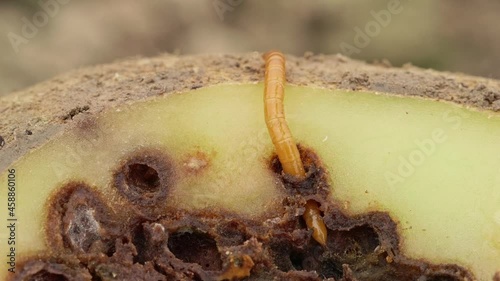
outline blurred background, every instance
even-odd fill
[[[182,54],[213,53],[232,53],[278,49],[290,54],[301,55],[307,52],[330,54],[339,53],[370,62],[388,60],[393,66],[400,66],[408,62],[421,67],[469,74],[500,79],[500,1],[480,0],[472,1],[444,0],[440,1],[424,0],[378,0],[374,1],[308,0],[287,1],[251,0],[147,0],[143,1],[131,0],[35,0],[2,0],[0,4],[0,95],[21,89],[66,71],[84,66],[112,62],[118,59],[134,56],[152,56],[166,52]]]

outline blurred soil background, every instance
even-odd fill
[[[134,56],[152,56],[166,52],[182,54],[213,53],[232,53],[278,49],[290,54],[301,55],[307,52],[330,54],[340,53],[371,62],[387,59],[395,67],[409,62],[420,67],[457,72],[500,79],[500,1],[428,0],[413,1],[409,0],[343,1],[337,0],[307,1],[267,0],[111,0],[107,1],[89,0],[42,0],[38,1],[6,0],[0,2],[0,95],[21,89],[69,70],[89,65],[111,62],[122,58]],[[388,10],[391,1],[400,2],[398,12],[390,15],[390,20],[379,24],[379,31],[373,24],[374,14]],[[364,30],[371,27],[371,35],[361,44],[356,45],[359,30]],[[28,33],[29,37],[22,35],[27,21],[35,25],[36,32]],[[56,3],[50,16],[42,6],[49,2]],[[357,48],[357,52],[345,52],[346,44]]]

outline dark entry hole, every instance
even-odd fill
[[[292,252],[290,255],[290,259],[291,263],[295,270],[303,270],[303,266],[302,263],[304,259],[304,258],[303,254],[295,252]]]
[[[297,146],[299,150],[301,160],[303,164],[306,173],[304,180],[295,176],[284,173],[282,165],[277,155],[273,154],[267,162],[268,167],[283,183],[286,188],[291,192],[301,194],[302,196],[315,194],[319,191],[318,187],[323,186],[326,180],[326,175],[324,167],[319,158],[313,150],[298,144]]]
[[[283,168],[279,159],[277,155],[273,155],[270,161],[270,167],[273,172],[279,175],[281,175],[283,170]]]
[[[329,277],[340,278],[342,275],[342,265],[331,260],[327,258],[323,257],[322,250],[316,246],[312,246],[303,251],[292,251],[289,257],[293,267],[295,270],[314,271],[325,277]],[[327,256],[329,255],[327,252]]]
[[[290,255],[290,260],[294,269],[297,270],[301,270],[312,271],[317,269],[318,265],[319,265],[317,260],[314,256],[309,254],[305,255],[304,253],[296,252],[292,252]]]
[[[329,246],[337,251],[345,262],[351,262],[364,256],[373,253],[376,247],[380,244],[378,235],[374,229],[367,225],[361,225],[363,226],[356,227],[348,231],[332,231],[329,235]]]
[[[149,260],[148,254],[147,253],[148,247],[147,239],[144,232],[142,225],[141,225],[133,232],[134,234],[132,240],[133,243],[137,251],[137,254],[134,258],[134,262],[140,263],[141,264],[145,264],[145,262]]]
[[[34,281],[67,281],[69,280],[65,277],[63,275],[50,273],[46,271],[42,271],[37,273],[25,280]]]
[[[222,269],[222,263],[221,256],[217,248],[217,245],[214,239],[209,235],[204,233],[196,232],[188,233],[190,232],[179,232],[171,235],[168,241],[168,247],[173,254],[179,259],[185,262],[199,264],[204,270],[215,271]]]
[[[160,184],[160,179],[157,171],[153,168],[145,164],[132,164],[128,166],[127,182],[130,186],[134,186],[139,193],[141,189],[144,192],[155,192],[159,190]]]
[[[297,143],[297,147],[299,151],[301,160],[307,173],[312,173],[316,172],[317,167],[320,166],[320,159],[312,149],[303,146]],[[269,161],[269,168],[275,173],[279,175],[283,175],[283,168],[281,163],[277,155],[278,154],[273,154]],[[312,175],[308,175],[309,177]]]
[[[162,151],[150,149],[138,151],[131,155],[123,165],[119,167],[115,174],[115,186],[121,194],[129,200],[133,205],[150,206],[158,206],[164,204],[170,188],[174,185],[176,177],[174,169],[174,165],[169,156]]]

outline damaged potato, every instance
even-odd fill
[[[0,112],[6,116],[0,122],[0,134],[5,143],[0,149],[0,176],[3,187],[13,187],[11,197],[4,188],[0,203],[6,211],[11,201],[16,204],[7,212],[0,212],[0,219],[8,225],[1,230],[2,280],[390,280],[500,280],[500,161],[497,154],[500,135],[500,116],[495,112],[500,91],[500,81],[407,68],[401,69],[366,64],[338,56],[287,57],[286,119],[298,148],[305,175],[301,180],[284,171],[264,122],[263,90],[264,62],[258,53],[238,56],[165,56],[149,59],[136,59],[74,72],[0,99]]]

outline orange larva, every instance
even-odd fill
[[[283,53],[276,51],[270,51],[264,55],[265,63],[265,79],[264,100],[265,106],[264,108],[266,124],[280,162],[283,168],[285,174],[293,176],[299,180],[305,180],[305,170],[298,149],[287,124],[284,113],[284,101],[285,65],[285,59]],[[305,210],[303,217],[309,229],[313,230],[313,238],[322,245],[326,245],[327,231],[319,209],[318,202],[311,200],[306,203]]]
[[[305,179],[305,171],[300,156],[299,152],[285,119],[283,102],[284,98],[285,68],[285,59],[282,53],[276,51],[272,51],[265,54],[264,58],[266,62],[265,71],[265,83],[264,98],[265,108],[264,106],[266,124],[277,154],[283,168],[284,173],[291,175],[300,180]]]
[[[320,212],[318,203],[314,200],[310,200],[306,202],[305,211],[303,217],[308,228],[313,230],[312,237],[319,243],[324,246],[326,246],[327,238],[327,230],[323,220],[321,216],[321,212]]]

